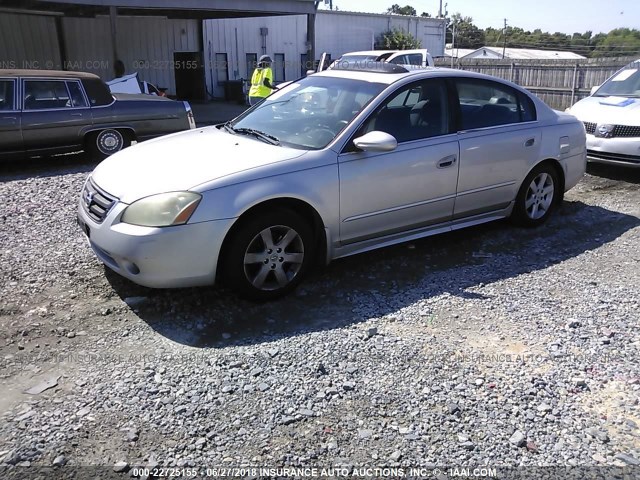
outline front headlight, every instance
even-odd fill
[[[151,196],[138,200],[126,208],[122,216],[121,221],[125,223],[141,226],[154,227],[162,227],[178,225],[182,225],[187,222],[195,210],[202,198],[200,194],[189,192],[171,192]]]

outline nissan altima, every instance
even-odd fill
[[[599,87],[594,87],[592,95],[576,103],[569,111],[584,123],[587,134],[587,158],[589,162],[601,163],[632,167],[640,167],[640,59],[630,63],[616,73]]]
[[[418,69],[383,63],[362,67],[344,64],[293,82],[230,122],[158,138],[119,152],[99,164],[87,179],[79,199],[78,221],[99,261],[128,279],[148,287],[187,287],[225,283],[243,296],[259,301],[273,299],[293,290],[314,267],[342,257],[414,239],[508,217],[519,225],[535,227],[546,221],[568,190],[581,180],[586,166],[585,129],[575,117],[553,110],[518,85],[484,75],[449,69]]]

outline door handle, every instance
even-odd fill
[[[71,113],[71,116],[76,117],[81,117],[84,115],[81,113]]]
[[[525,147],[530,147],[534,145],[535,143],[535,139],[533,138],[529,138],[531,139],[527,139],[524,144]]]
[[[440,160],[437,164],[437,168],[446,168],[452,166],[456,163],[457,159],[457,155],[450,155]]]

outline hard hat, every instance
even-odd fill
[[[268,55],[263,55],[259,58],[259,62],[261,63],[266,62],[272,63],[272,60],[270,56]]]

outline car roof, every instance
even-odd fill
[[[370,51],[363,51],[349,52],[342,55],[342,56],[361,55],[373,55],[378,56],[390,53],[395,53],[399,51],[397,50],[374,50]]]
[[[16,69],[0,69],[0,77],[22,77],[39,78],[37,77],[47,78],[56,77],[54,78],[95,79],[101,78],[94,74],[83,72],[52,70],[38,70]]]
[[[342,69],[331,68],[312,75],[353,79],[375,83],[381,83],[390,85],[402,79],[410,77],[419,78],[456,77],[474,78],[485,79],[514,85],[506,80],[479,73],[455,69],[440,67],[421,67],[406,65],[402,65],[408,71],[399,73],[386,72],[381,70],[377,71],[353,69],[346,68]]]

